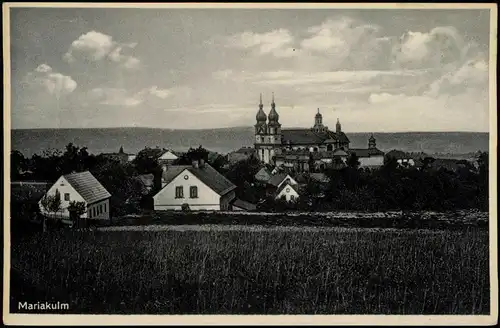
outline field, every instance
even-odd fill
[[[17,280],[19,272],[34,285],[43,301],[51,298],[70,303],[70,310],[64,313],[211,314],[489,314],[489,307],[488,233],[486,229],[469,228],[462,231],[329,228],[322,229],[244,228],[238,230],[210,229],[203,231],[190,230],[140,231],[60,231],[27,235],[15,239],[12,244],[12,264]],[[16,305],[25,284],[14,281],[11,285],[11,302]]]

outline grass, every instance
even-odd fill
[[[228,213],[212,212],[187,212],[173,211],[171,212],[156,212],[149,215],[145,214],[130,218],[114,218],[110,221],[102,221],[94,222],[95,226],[164,225],[199,225],[212,224],[235,225],[293,226],[302,227],[306,226],[321,227],[384,228],[398,228],[444,230],[462,230],[470,228],[488,228],[488,213],[476,211],[446,212],[435,213],[431,212],[417,212],[413,213],[391,212],[368,213],[362,212],[341,212],[323,213],[323,215],[307,213],[293,213],[272,215],[259,213],[246,213],[238,215]]]
[[[473,229],[462,231],[376,231],[368,229],[334,231],[230,231],[92,232],[71,231],[42,233],[21,237],[12,243],[12,265],[25,274],[48,300],[51,296],[61,302],[69,302],[71,310],[66,313],[203,314],[489,314],[488,231]],[[11,286],[11,301],[17,302],[16,286]]]

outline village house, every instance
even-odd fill
[[[284,183],[279,186],[275,193],[275,199],[280,199],[288,201],[294,201],[298,200],[299,196],[299,186],[298,184],[294,184],[289,181],[285,181]]]
[[[265,184],[270,180],[273,175],[272,171],[266,166],[264,166],[255,174],[254,178],[256,181],[260,183]]]
[[[294,200],[298,198],[299,194],[298,182],[289,174],[285,173],[279,173],[272,176],[267,183],[266,193],[268,196],[272,196],[276,199],[285,197],[286,200]]]
[[[53,196],[59,191],[61,203],[60,210],[55,213],[51,213],[47,211],[42,204],[43,198],[38,202],[41,213],[46,216],[54,216],[58,218],[69,219],[70,215],[68,207],[72,201],[83,202],[87,211],[80,217],[90,219],[99,219],[108,220],[110,216],[109,200],[111,195],[93,175],[88,171],[63,175],[53,184],[45,194],[45,196]]]
[[[171,150],[166,149],[158,158],[158,163],[162,168],[164,171],[167,170],[168,167],[174,163],[174,161],[178,159],[179,157],[176,153]]]
[[[233,211],[252,211],[256,210],[257,206],[256,205],[246,201],[236,198],[235,198],[231,205],[232,208],[230,209]]]
[[[231,204],[236,199],[235,192],[236,186],[202,159],[192,161],[192,165],[173,165],[163,172],[162,183],[163,187],[157,194],[153,196],[154,204],[154,209],[158,211],[165,210],[181,210],[188,205],[190,210],[220,210],[224,211],[231,210]]]

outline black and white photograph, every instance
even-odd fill
[[[497,220],[497,107],[496,94],[497,4],[202,3],[3,3],[4,84],[4,282],[3,317],[5,324],[200,324],[452,324],[495,325],[498,318]]]

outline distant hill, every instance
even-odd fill
[[[40,153],[44,150],[52,148],[63,149],[70,141],[79,147],[86,146],[91,153],[116,152],[122,145],[126,153],[136,153],[146,146],[168,148],[180,151],[184,151],[191,147],[197,147],[201,145],[209,150],[225,154],[244,146],[253,146],[254,138],[254,127],[229,128],[194,130],[182,130],[143,128],[102,128],[80,129],[20,129],[12,130],[12,148],[20,151],[26,156],[31,156],[35,153]],[[489,147],[489,134],[480,132],[401,132],[399,133],[374,133],[378,148],[384,151],[395,149],[412,152],[455,154],[473,153],[479,150],[487,151]],[[350,133],[346,131],[353,148],[360,148],[367,147],[368,139],[371,133]]]

